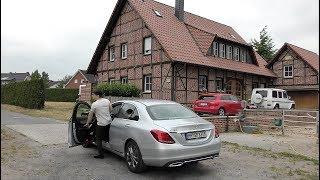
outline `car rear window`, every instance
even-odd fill
[[[185,119],[197,117],[197,116],[194,112],[187,108],[179,104],[159,104],[161,105],[157,105],[149,106],[146,108],[149,115],[153,120],[168,120],[181,119]]]
[[[263,97],[267,97],[268,91],[264,90],[263,90],[256,91],[256,94],[259,94]]]
[[[199,99],[200,100],[208,101],[212,101],[216,99],[216,97],[214,96],[200,96]]]

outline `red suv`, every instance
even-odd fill
[[[193,102],[193,109],[196,113],[201,114],[205,113],[212,114],[217,114],[221,116],[230,115],[236,115],[243,110],[242,103],[238,99],[238,98],[234,96],[229,94],[215,93],[211,93],[207,94],[200,95],[199,99]]]

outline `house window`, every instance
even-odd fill
[[[234,59],[237,61],[239,61],[239,51],[240,51],[238,47],[235,47],[234,50]]]
[[[240,58],[242,62],[246,62],[246,51],[245,50],[241,50],[240,54],[241,52],[241,57]]]
[[[127,44],[125,43],[126,44],[122,44],[121,47],[121,59],[126,59],[127,58],[128,48]]]
[[[146,37],[145,39],[144,37],[143,51],[144,55],[150,55],[151,54],[151,50],[152,38],[150,37]]]
[[[83,79],[81,79],[81,83],[84,83],[86,81]]]
[[[128,77],[122,77],[121,80],[122,85],[123,84],[127,84],[128,82]]]
[[[258,88],[258,83],[253,83],[252,85],[252,89]]]
[[[220,44],[220,50],[219,57],[224,58],[225,58],[226,53],[226,49],[225,44]]]
[[[217,42],[213,42],[213,54],[214,56],[218,56],[219,48],[219,46]]]
[[[216,91],[223,91],[223,79],[221,78],[217,78],[216,81]]]
[[[293,66],[291,65],[287,65],[289,66],[284,66],[284,78],[292,78],[293,76]]]
[[[117,82],[116,81],[115,79],[109,79],[109,84],[113,84]]]
[[[227,46],[227,59],[232,59],[232,53],[233,55],[232,50],[232,46]]]
[[[144,88],[143,86],[144,92],[149,93],[151,92],[152,86],[152,79],[151,75],[145,75],[144,78],[144,84],[143,82]]]
[[[261,83],[260,86],[260,88],[266,88],[266,83]]]
[[[114,47],[110,47],[109,50],[109,61],[113,62],[115,59],[115,48]]]
[[[78,83],[78,79],[75,79],[74,82],[76,85]]]
[[[201,75],[200,77],[199,75],[199,81],[198,86],[200,91],[205,90],[207,90],[207,76],[205,76]]]

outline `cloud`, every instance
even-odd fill
[[[53,1],[45,0],[30,0],[26,1],[16,0],[1,0],[1,24],[2,28],[1,35],[1,72],[22,72],[38,70],[48,72],[51,79],[57,80],[68,74],[73,74],[78,69],[86,69],[90,61],[104,29],[116,3],[116,0],[96,0],[92,1],[84,0],[57,0]],[[266,1],[256,0],[235,0],[213,1],[209,0],[193,1],[185,0],[185,9],[190,12],[233,27],[248,43],[253,38],[257,38],[262,28],[267,24],[268,30],[274,41],[277,48],[280,48],[284,42],[289,42],[313,51],[319,54],[319,1],[315,0],[270,0]],[[158,0],[161,2],[174,6],[174,0]]]

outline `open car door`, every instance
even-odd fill
[[[72,116],[69,122],[68,133],[68,141],[69,147],[72,147],[77,146],[83,144],[84,141],[86,136],[88,136],[89,130],[88,132],[88,128],[84,127],[87,121],[89,112],[91,108],[91,106],[86,102],[78,102],[75,106],[73,110]]]

